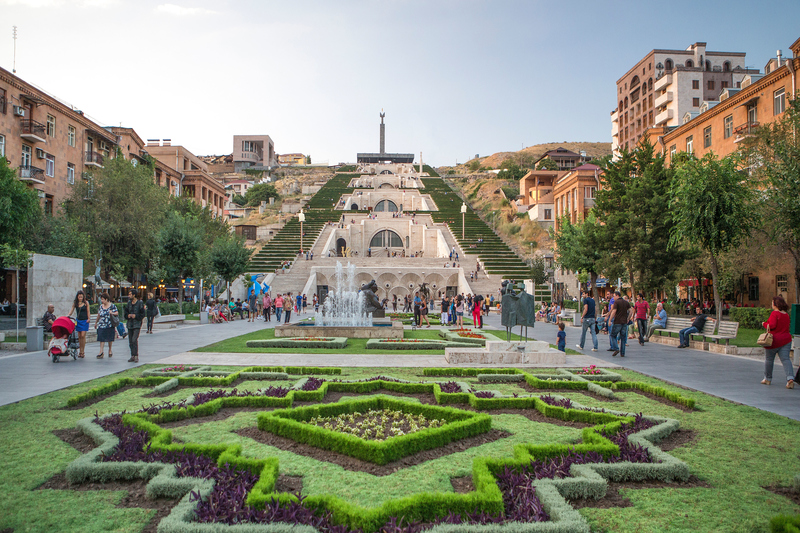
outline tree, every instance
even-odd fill
[[[232,235],[228,235],[230,236],[217,238],[214,243],[209,252],[208,260],[210,265],[219,276],[226,282],[228,289],[233,281],[246,272],[253,250],[249,249],[244,246],[244,240]],[[228,296],[230,299],[230,290]]]
[[[547,270],[547,265],[544,257],[540,256],[532,257],[531,266],[531,278],[534,286],[547,283],[549,276]]]
[[[572,224],[567,216],[559,222],[559,231],[551,231],[551,235],[555,242],[558,258],[558,263],[565,268],[578,272],[588,272],[591,281],[593,298],[598,301],[599,296],[597,290],[597,280],[604,257],[600,245],[600,236],[602,228],[592,212],[586,219],[578,224]]]
[[[501,165],[501,170],[498,174],[498,178],[501,179],[516,181],[520,180],[527,172],[527,170],[520,168],[518,164],[510,158],[503,161]]]
[[[158,243],[161,249],[161,262],[172,275],[170,276],[181,286],[181,296],[179,302],[181,314],[183,301],[185,300],[185,277],[194,275],[199,262],[199,253],[203,246],[203,229],[189,218],[183,216],[172,210],[167,216],[159,234]]]
[[[245,206],[247,202],[244,196],[240,195],[241,194],[237,194],[232,197],[231,202],[234,204],[241,206]]]
[[[64,204],[65,213],[78,228],[89,235],[91,244],[89,252],[93,255],[102,255],[107,272],[108,265],[118,262],[130,275],[136,270],[146,271],[149,264],[158,254],[156,240],[168,208],[168,192],[154,183],[152,166],[144,165],[135,165],[121,157],[106,160],[104,168],[82,180],[77,181],[69,198]]]
[[[8,160],[4,157],[0,157],[0,243],[9,243],[16,246],[23,241],[30,232],[31,228],[37,227],[42,214],[41,209],[36,191],[29,188],[17,178],[16,171],[9,166]]]
[[[796,301],[800,304],[800,132],[800,97],[789,100],[789,106],[781,120],[760,127],[753,138],[743,149],[743,154],[752,165],[752,173],[764,186],[765,227],[769,230],[771,239],[793,257]]]
[[[558,171],[559,169],[557,163],[550,158],[547,157],[539,161],[537,168],[539,170],[543,170]]]
[[[41,220],[38,233],[31,235],[32,247],[35,252],[64,257],[68,257],[86,260],[90,258],[91,241],[88,233],[81,230],[74,220],[62,215],[45,215]]]
[[[280,196],[272,183],[260,183],[252,186],[246,191],[245,198],[248,206],[257,206],[264,201],[268,202],[270,198],[280,198]]]
[[[189,197],[180,196],[182,197],[171,197],[170,204],[170,209],[189,219],[190,217],[193,224],[201,226],[203,230],[203,236],[205,244],[209,246],[219,237],[223,237],[229,235],[231,230],[230,226],[220,217],[215,217],[208,207],[204,207],[199,204]]]
[[[701,159],[690,156],[676,166],[676,177],[671,187],[671,210],[676,223],[671,230],[670,249],[679,249],[686,242],[697,246],[708,254],[711,267],[714,297],[717,311],[717,324],[721,320],[722,310],[719,287],[719,259],[721,255],[739,246],[760,223],[755,191],[747,182],[746,176],[740,169],[741,160],[735,153],[720,160],[711,151]]]
[[[311,165],[312,163],[311,157],[310,154],[305,157],[305,164],[307,165]]]
[[[469,162],[467,166],[469,171],[473,172],[477,172],[481,167],[481,163],[480,159],[475,159],[470,162]]]

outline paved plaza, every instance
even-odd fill
[[[580,367],[592,364],[607,368],[622,367],[729,400],[800,420],[800,389],[788,390],[781,384],[782,367],[776,359],[773,386],[764,386],[759,383],[763,375],[763,360],[727,355],[647,343],[643,348],[635,341],[628,345],[626,358],[612,357],[608,350],[608,336],[599,335],[599,352],[591,352],[591,341],[588,337],[583,355],[567,355],[567,367]],[[272,328],[276,323],[250,322],[240,320],[224,325],[187,325],[174,329],[158,330],[153,334],[140,337],[140,365],[153,363],[166,364],[194,364],[260,366],[287,365],[387,367],[444,367],[448,365],[443,355],[299,354],[239,354],[190,351],[199,347],[264,328]],[[0,358],[0,406],[122,371],[136,365],[127,362],[129,353],[126,340],[114,344],[114,358],[98,360],[94,357],[99,351],[98,343],[87,344],[86,359],[74,361],[65,359],[54,365],[44,352],[21,353]],[[538,340],[555,342],[557,329],[555,325],[538,322],[529,334]],[[580,329],[567,327],[567,346],[574,348],[580,339]],[[502,329],[499,316],[491,315],[486,321],[487,328]]]

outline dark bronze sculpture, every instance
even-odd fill
[[[372,313],[373,318],[385,318],[385,312],[381,303],[376,294],[378,290],[377,282],[373,279],[368,283],[362,285],[360,291],[365,294],[365,311],[368,313]]]
[[[502,286],[502,293],[501,324],[506,327],[507,335],[507,340],[510,340],[510,333],[512,328],[517,325],[521,326],[520,335],[522,335],[522,326],[525,326],[525,338],[527,341],[527,327],[534,327],[536,313],[534,297],[526,293],[524,289],[524,285],[519,286],[515,291],[515,284],[507,281],[503,281]]]

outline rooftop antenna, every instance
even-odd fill
[[[15,25],[14,24],[12,32],[13,38],[13,68],[11,72],[16,73],[16,50],[17,30],[17,26]]]

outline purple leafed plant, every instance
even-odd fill
[[[402,380],[385,376],[379,375],[380,376],[375,376],[368,378],[355,381],[346,381],[349,383],[358,383],[376,381],[380,380],[383,381],[400,383],[403,382]],[[345,382],[344,380],[338,379],[333,379],[332,382]]]
[[[461,393],[461,387],[454,381],[449,381],[447,382],[439,383],[440,388],[443,393]]]
[[[314,391],[319,389],[325,380],[321,378],[309,377],[300,390],[307,391]]]
[[[553,406],[562,407],[568,409],[572,408],[572,402],[569,398],[557,399],[552,396],[553,395],[547,394],[549,395],[541,395],[539,398],[544,402],[549,405]]]
[[[477,398],[494,398],[494,394],[491,391],[485,390],[476,391],[471,389],[470,392]]]
[[[272,386],[256,391],[240,391],[236,389],[229,390],[221,389],[213,389],[203,392],[194,393],[194,401],[192,405],[196,406],[204,404],[219,398],[234,397],[251,397],[256,396],[279,397],[284,397],[290,392],[288,388],[277,386]],[[162,410],[185,408],[187,405],[186,399],[179,402],[172,402],[168,401],[157,405],[143,406],[142,411],[150,415],[156,415]]]

